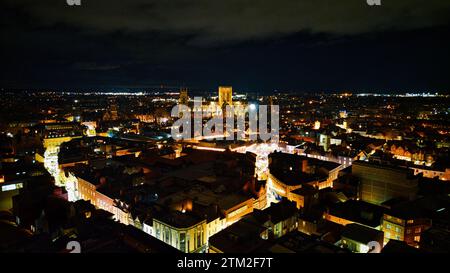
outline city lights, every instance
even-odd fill
[[[448,69],[450,62],[450,1],[372,0],[348,1],[242,1],[131,0],[123,1],[28,1],[6,0],[2,2],[2,72],[0,86],[0,253],[12,254],[2,262],[20,272],[23,264],[42,270],[107,271],[105,264],[122,273],[139,269],[161,272],[284,272],[308,270],[326,272],[392,268],[397,264],[404,271],[427,255],[429,268],[445,268],[446,260],[431,254],[450,253],[450,85]],[[116,254],[112,259],[97,259],[94,263],[80,261],[95,253]],[[364,256],[372,256],[371,264],[355,265]],[[388,266],[383,259],[399,253]],[[47,259],[33,253],[58,254]]]

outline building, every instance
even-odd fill
[[[374,229],[381,230],[381,226],[383,215],[383,213],[386,209],[380,206],[369,203],[363,201],[351,200],[346,201],[338,203],[331,205],[329,209],[324,214],[325,219],[332,222],[342,225],[346,226],[346,225],[355,223],[369,227]]]
[[[381,251],[381,253],[390,254],[399,254],[401,253],[406,254],[423,254],[421,250],[416,248],[409,245],[403,241],[401,241],[392,239],[386,244],[385,244]]]
[[[415,166],[410,168],[414,171],[414,175],[418,175],[422,173],[423,177],[430,178],[435,178],[437,177],[441,180],[446,181],[450,181],[450,168],[446,168],[438,169],[432,167],[428,167],[424,166],[418,167]]]
[[[360,179],[360,198],[364,201],[376,204],[380,204],[390,199],[399,197],[411,200],[415,198],[418,190],[418,179],[413,176],[407,169],[403,168],[373,163],[358,161],[352,163],[352,174]]]
[[[313,210],[305,213],[300,213],[299,217],[298,218],[298,231],[310,235],[316,235],[320,236],[321,234],[320,230],[324,223],[328,224],[329,223],[333,224],[337,226],[342,227],[341,226],[332,222],[324,220],[323,213],[321,210]],[[328,228],[327,231],[328,233]]]
[[[86,135],[89,137],[95,137],[96,135],[97,122],[95,121],[84,121],[86,122],[82,122],[81,124],[86,127]]]
[[[8,210],[12,208],[13,202],[13,197],[20,193],[21,189],[25,188],[29,185],[36,184],[40,181],[37,180],[43,180],[54,181],[48,174],[46,170],[40,164],[28,163],[22,160],[15,159],[15,162],[0,162],[0,210]]]
[[[104,113],[103,118],[104,121],[115,121],[119,119],[117,106],[116,101],[115,99],[111,99],[109,102],[109,106],[106,112]]]
[[[224,87],[226,86],[220,86],[219,89],[219,94],[218,103],[219,107],[221,107],[225,104],[230,105],[232,105],[232,87],[230,86]]]
[[[267,243],[263,236],[267,230],[267,229],[251,221],[246,221],[246,218],[241,219],[241,220],[230,226],[229,226],[220,232],[214,235],[209,238],[209,253],[250,253],[256,251],[260,247]]]
[[[272,241],[282,237],[289,233],[297,230],[298,226],[298,211],[294,202],[284,199],[280,202],[272,205],[268,208],[264,210],[255,210],[250,214],[219,232],[209,238],[209,253],[243,253],[256,252],[258,248],[263,248],[267,241]]]
[[[143,253],[157,253],[178,254],[180,253],[177,249],[173,247],[158,240],[142,231],[132,226],[125,226],[121,225],[120,233],[119,234],[120,242],[129,248],[134,252]],[[113,252],[118,252],[114,248]]]
[[[102,160],[97,162],[99,168],[93,168],[94,161],[91,161],[89,165],[81,164],[71,167],[66,168],[63,173],[64,179],[69,196],[69,200],[73,201],[80,200],[86,200],[96,207],[104,210],[112,214],[115,220],[126,225],[131,224],[134,219],[130,219],[130,213],[128,210],[129,204],[123,200],[120,200],[119,196],[123,187],[131,186],[138,176],[144,174],[136,174],[130,175],[126,173],[122,165],[117,162],[109,160]]]
[[[314,126],[314,130],[319,130],[321,127],[321,122],[319,121],[315,121]]]
[[[341,239],[341,243],[342,247],[346,248],[353,252],[360,253],[368,253],[369,251],[373,251],[380,252],[383,245],[383,232],[378,230],[354,223],[345,226],[342,232]],[[370,244],[369,243],[373,242],[378,243],[379,248],[375,250],[372,250]]]
[[[333,162],[318,160],[318,159],[297,155],[278,152],[269,154],[269,165],[268,186],[269,192],[275,199],[279,199],[282,197],[286,197],[292,200],[296,199],[300,203],[299,197],[291,193],[304,185],[308,185],[318,189],[331,188],[333,187],[333,181],[337,178],[341,165]]]
[[[331,144],[331,139],[330,135],[321,133],[319,136],[319,146],[322,146],[325,152],[327,152],[328,151]]]
[[[256,251],[254,252],[261,253],[300,253],[309,254],[313,253],[322,254],[345,253],[349,253],[348,249],[344,249],[333,244],[319,240],[317,237],[307,235],[298,231],[294,231],[276,240],[268,242]]]
[[[268,208],[264,210],[254,210],[254,212],[248,216],[247,221],[252,221],[268,229],[266,231],[263,235],[263,239],[274,238],[279,238],[283,236],[292,231],[297,230],[298,226],[298,210],[295,203],[285,199],[280,202],[272,205]]]
[[[74,138],[79,138],[83,136],[84,132],[83,126],[76,122],[53,122],[51,123],[46,123],[38,125],[37,132],[42,136],[43,140],[44,148],[54,147],[58,147],[64,142],[69,141]]]
[[[188,92],[187,88],[181,88],[180,91],[179,104],[186,105],[188,105],[189,99]]]
[[[450,250],[450,230],[441,228],[435,228],[433,227],[424,231],[421,238],[420,243],[420,249],[426,252],[435,253],[445,253],[447,254]]]
[[[382,229],[384,232],[384,243],[387,243],[391,239],[393,239],[406,242],[410,246],[418,247],[421,240],[421,233],[432,226],[432,221],[422,208],[418,207],[416,202],[407,202],[395,207],[383,214]]]
[[[288,197],[287,195],[288,200],[290,200],[295,202],[298,209],[305,208],[303,209],[308,210],[313,206],[319,203],[319,190],[316,188],[310,185],[303,185],[303,186],[299,188],[289,192]]]
[[[186,253],[196,253],[205,252],[207,247],[207,227],[206,219],[202,219],[191,213],[184,213],[176,211],[167,211],[153,218],[153,229],[154,237]]]

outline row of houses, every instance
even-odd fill
[[[65,184],[72,201],[81,200],[87,200],[97,207],[113,214],[115,219],[121,223],[134,226],[184,252],[206,252],[208,247],[208,238],[255,210],[267,207],[265,182],[255,180],[254,175],[243,174],[242,169],[237,176],[217,171],[223,168],[222,164],[232,166],[237,157],[246,158],[245,154],[234,153],[223,159],[218,159],[214,162],[206,160],[188,167],[177,167],[172,171],[163,176],[154,174],[158,164],[163,162],[152,162],[153,166],[147,166],[149,170],[145,171],[140,168],[136,168],[136,173],[124,172],[126,166],[122,162],[111,160],[105,160],[104,166],[96,169],[84,164],[69,168],[64,171]],[[202,155],[212,152],[204,151]]]

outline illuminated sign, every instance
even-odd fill
[[[2,190],[3,192],[10,191],[18,189],[23,188],[23,184],[21,183],[17,183],[19,184],[14,184],[6,185],[2,186]]]

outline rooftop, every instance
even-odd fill
[[[179,229],[188,228],[206,221],[206,219],[203,219],[192,213],[188,212],[184,213],[177,211],[167,211],[167,210],[160,213],[156,216],[153,218],[156,220],[162,222],[171,226],[175,228],[181,228]]]
[[[209,238],[209,244],[214,247],[225,253],[249,253],[253,252],[260,247],[264,245],[266,241],[262,239],[260,235],[264,230],[263,228],[246,221],[243,219],[235,223],[218,233],[214,235]]]
[[[417,254],[422,252],[420,250],[409,245],[406,242],[392,239],[390,239],[386,245],[382,248],[381,253],[387,253],[385,254],[393,253],[397,254],[401,253],[410,254]]]
[[[332,205],[329,210],[329,214],[354,222],[358,223],[375,228],[381,224],[381,220],[383,216],[383,213],[386,209],[380,206],[365,202],[363,201],[349,200],[345,202],[340,202]]]
[[[287,199],[283,199],[281,202],[275,203],[269,207],[263,210],[254,210],[254,212],[251,216],[260,221],[262,225],[265,221],[270,221],[275,224],[285,220],[295,215],[298,211],[295,202],[288,201]]]
[[[298,231],[294,231],[278,239],[270,245],[268,244],[264,249],[260,249],[260,252],[279,253],[340,253],[348,253],[348,251],[332,244],[326,242],[320,241],[320,239],[300,232]]]
[[[342,238],[345,238],[350,239],[363,244],[367,244],[372,241],[376,241],[378,242],[382,241],[384,237],[384,233],[381,231],[358,224],[354,223],[353,224],[349,224],[345,226],[342,232]]]
[[[283,170],[274,168],[270,168],[270,173],[276,178],[285,184],[291,186],[300,185],[312,182],[318,181],[322,181],[327,179],[327,175],[316,175],[298,172]]]

